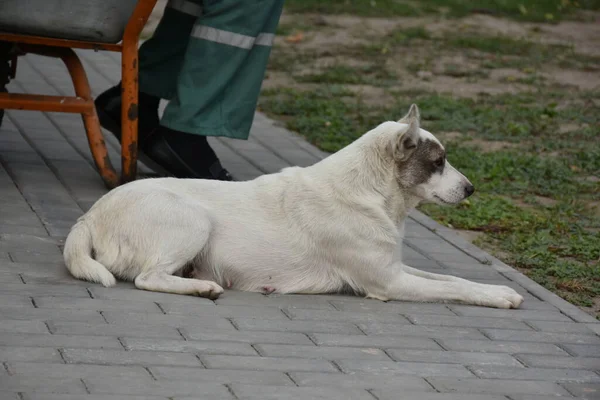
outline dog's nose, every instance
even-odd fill
[[[470,196],[474,193],[475,189],[473,185],[469,183],[465,187],[465,192],[466,196],[464,197],[468,197]]]

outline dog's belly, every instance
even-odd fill
[[[201,263],[198,276],[208,279],[213,279],[223,287],[237,290],[268,293],[321,293],[335,291],[342,287],[344,282],[331,258],[331,254],[324,254],[323,249],[318,249],[300,232],[263,229],[259,230],[253,228],[247,229],[238,227],[237,229],[222,228],[213,232],[209,249]]]

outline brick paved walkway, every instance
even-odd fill
[[[288,399],[541,400],[555,396],[600,399],[600,322],[565,302],[421,214],[415,212],[407,225],[405,256],[408,264],[429,271],[452,274],[481,282],[508,284],[526,297],[522,310],[499,310],[457,305],[382,302],[341,296],[271,296],[227,291],[218,301],[140,291],[123,282],[110,290],[70,278],[62,264],[61,245],[71,225],[105,190],[92,166],[80,117],[66,114],[9,111],[0,132],[0,362],[0,399],[91,399]],[[293,134],[275,126],[262,115],[257,115],[251,141],[212,141],[225,164],[238,179],[247,179],[291,165],[310,165],[325,155]],[[64,68],[56,61],[30,55],[20,61],[17,80],[11,84],[10,90],[70,94],[72,90]],[[95,95],[115,82],[119,69],[118,58],[106,53],[82,52]],[[109,137],[114,162],[118,164],[116,142]]]

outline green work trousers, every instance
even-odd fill
[[[174,130],[208,136],[222,136],[240,139],[248,138],[274,36],[283,7],[283,0],[169,0],[163,16],[151,38],[142,44],[139,55],[139,73],[140,91],[158,97],[170,100],[161,120],[161,125]]]

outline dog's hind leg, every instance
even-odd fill
[[[193,295],[215,299],[223,292],[223,288],[214,281],[185,278],[173,275],[189,263],[197,261],[199,255],[206,251],[206,247],[212,231],[212,225],[210,215],[201,205],[183,200],[175,196],[166,194],[162,197],[159,206],[148,205],[147,209],[148,217],[144,228],[149,234],[144,238],[146,242],[140,261],[144,266],[134,281],[136,287],[145,290],[179,294]]]
[[[223,288],[213,281],[184,278],[171,275],[183,267],[182,263],[173,263],[168,265],[162,265],[155,269],[140,274],[135,280],[135,286],[140,289],[154,291],[178,294],[194,295],[214,299],[218,298],[223,292]]]

